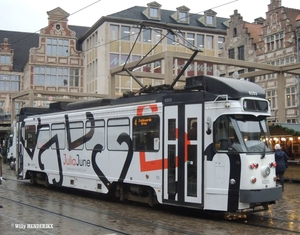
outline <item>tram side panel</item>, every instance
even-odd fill
[[[29,118],[25,120],[24,141],[25,146],[23,179],[30,177],[29,172],[41,177],[41,173],[46,177],[47,183],[62,186],[77,188],[105,193],[109,191],[111,184],[115,182],[136,185],[141,185],[153,187],[158,196],[161,192],[162,149],[161,144],[162,133],[161,126],[161,109],[159,104],[125,107],[116,110],[112,108],[108,111],[79,112],[66,114],[55,114],[37,118]],[[137,139],[143,137],[143,141],[146,141],[146,134],[153,135],[147,144]]]

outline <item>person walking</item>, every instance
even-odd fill
[[[277,164],[276,169],[276,175],[279,179],[279,181],[282,186],[282,191],[284,191],[284,172],[286,171],[287,165],[288,156],[287,155],[282,149],[281,151],[281,146],[278,144],[276,144],[275,147],[275,160]]]

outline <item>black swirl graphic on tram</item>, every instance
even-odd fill
[[[59,144],[58,137],[59,136],[55,135],[47,142],[42,146],[41,147],[38,153],[38,163],[41,170],[45,170],[45,167],[41,160],[42,156],[42,154],[54,144],[55,144],[56,151],[57,157],[57,163],[58,165],[60,178],[58,182],[57,183],[56,179],[52,179],[53,185],[58,186],[62,186],[63,178],[63,173],[61,157],[59,149]]]

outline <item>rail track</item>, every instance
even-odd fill
[[[176,234],[199,235],[201,234],[194,231],[191,231],[162,224],[158,224],[152,221],[148,221],[135,217],[129,216],[129,215],[112,211],[98,209],[87,206],[84,203],[78,204],[64,200],[66,194],[72,197],[78,197],[83,200],[83,196],[89,200],[95,200],[95,197],[99,196],[93,193],[87,193],[82,191],[76,190],[52,188],[48,189],[42,186],[31,185],[30,181],[21,181],[10,178],[5,178],[5,183],[13,182],[18,183],[20,188],[22,188],[22,196],[20,199],[20,190],[0,187],[0,199],[4,204],[11,203],[24,207],[30,208],[35,214],[35,211],[68,220],[82,225],[94,227],[102,232],[101,234],[132,234],[132,231],[121,230],[114,228],[113,224],[117,221],[121,223],[133,225],[137,227],[147,227],[147,230],[157,230],[164,231],[168,234]],[[103,217],[108,218],[112,225],[102,225],[96,220],[93,222],[86,218],[77,215],[80,214],[89,214],[89,218],[96,218],[99,214]],[[72,208],[72,210],[82,211],[76,215],[61,212],[60,210],[55,210],[62,204],[66,212],[68,208]],[[113,202],[117,206],[121,204],[126,207],[137,207],[148,210],[153,210],[147,206],[141,205],[130,205],[119,202]],[[106,198],[105,196],[101,196],[102,202],[112,204],[111,200]],[[51,209],[37,205],[43,205],[51,203],[52,205]],[[55,197],[49,196],[49,192],[55,193]],[[36,194],[29,191],[38,191],[39,195]]]
[[[267,234],[300,234],[300,220],[298,215],[293,218],[282,216],[275,209],[270,211],[238,216],[231,216],[224,217],[224,213],[209,213],[201,211],[174,207],[162,207],[152,208],[147,205],[136,204],[114,201],[102,195],[72,189],[60,188],[48,188],[33,185],[28,181],[21,181],[8,176],[0,187],[0,197],[1,203],[4,207],[13,205],[17,207],[27,208],[32,214],[45,215],[51,221],[51,217],[55,217],[59,221],[69,221],[79,227],[89,227],[90,230],[97,231],[101,234],[138,234],[142,231],[146,234],[190,234],[196,235],[209,234],[205,224],[214,224],[218,229],[218,226],[223,228],[235,226],[239,231],[242,227],[245,231],[260,230]],[[3,214],[2,215],[0,210],[0,217],[5,218],[13,223],[21,223],[19,218]],[[188,225],[184,221],[192,221],[192,226],[186,226],[182,227],[180,224]],[[58,231],[43,231],[48,234],[56,234]],[[178,224],[173,222],[178,220]]]

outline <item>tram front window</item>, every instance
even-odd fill
[[[269,143],[270,137],[269,131],[266,119],[265,117],[257,117],[250,115],[223,115],[216,120],[214,124],[214,145],[217,151],[229,151],[259,153],[263,152],[272,151]]]

